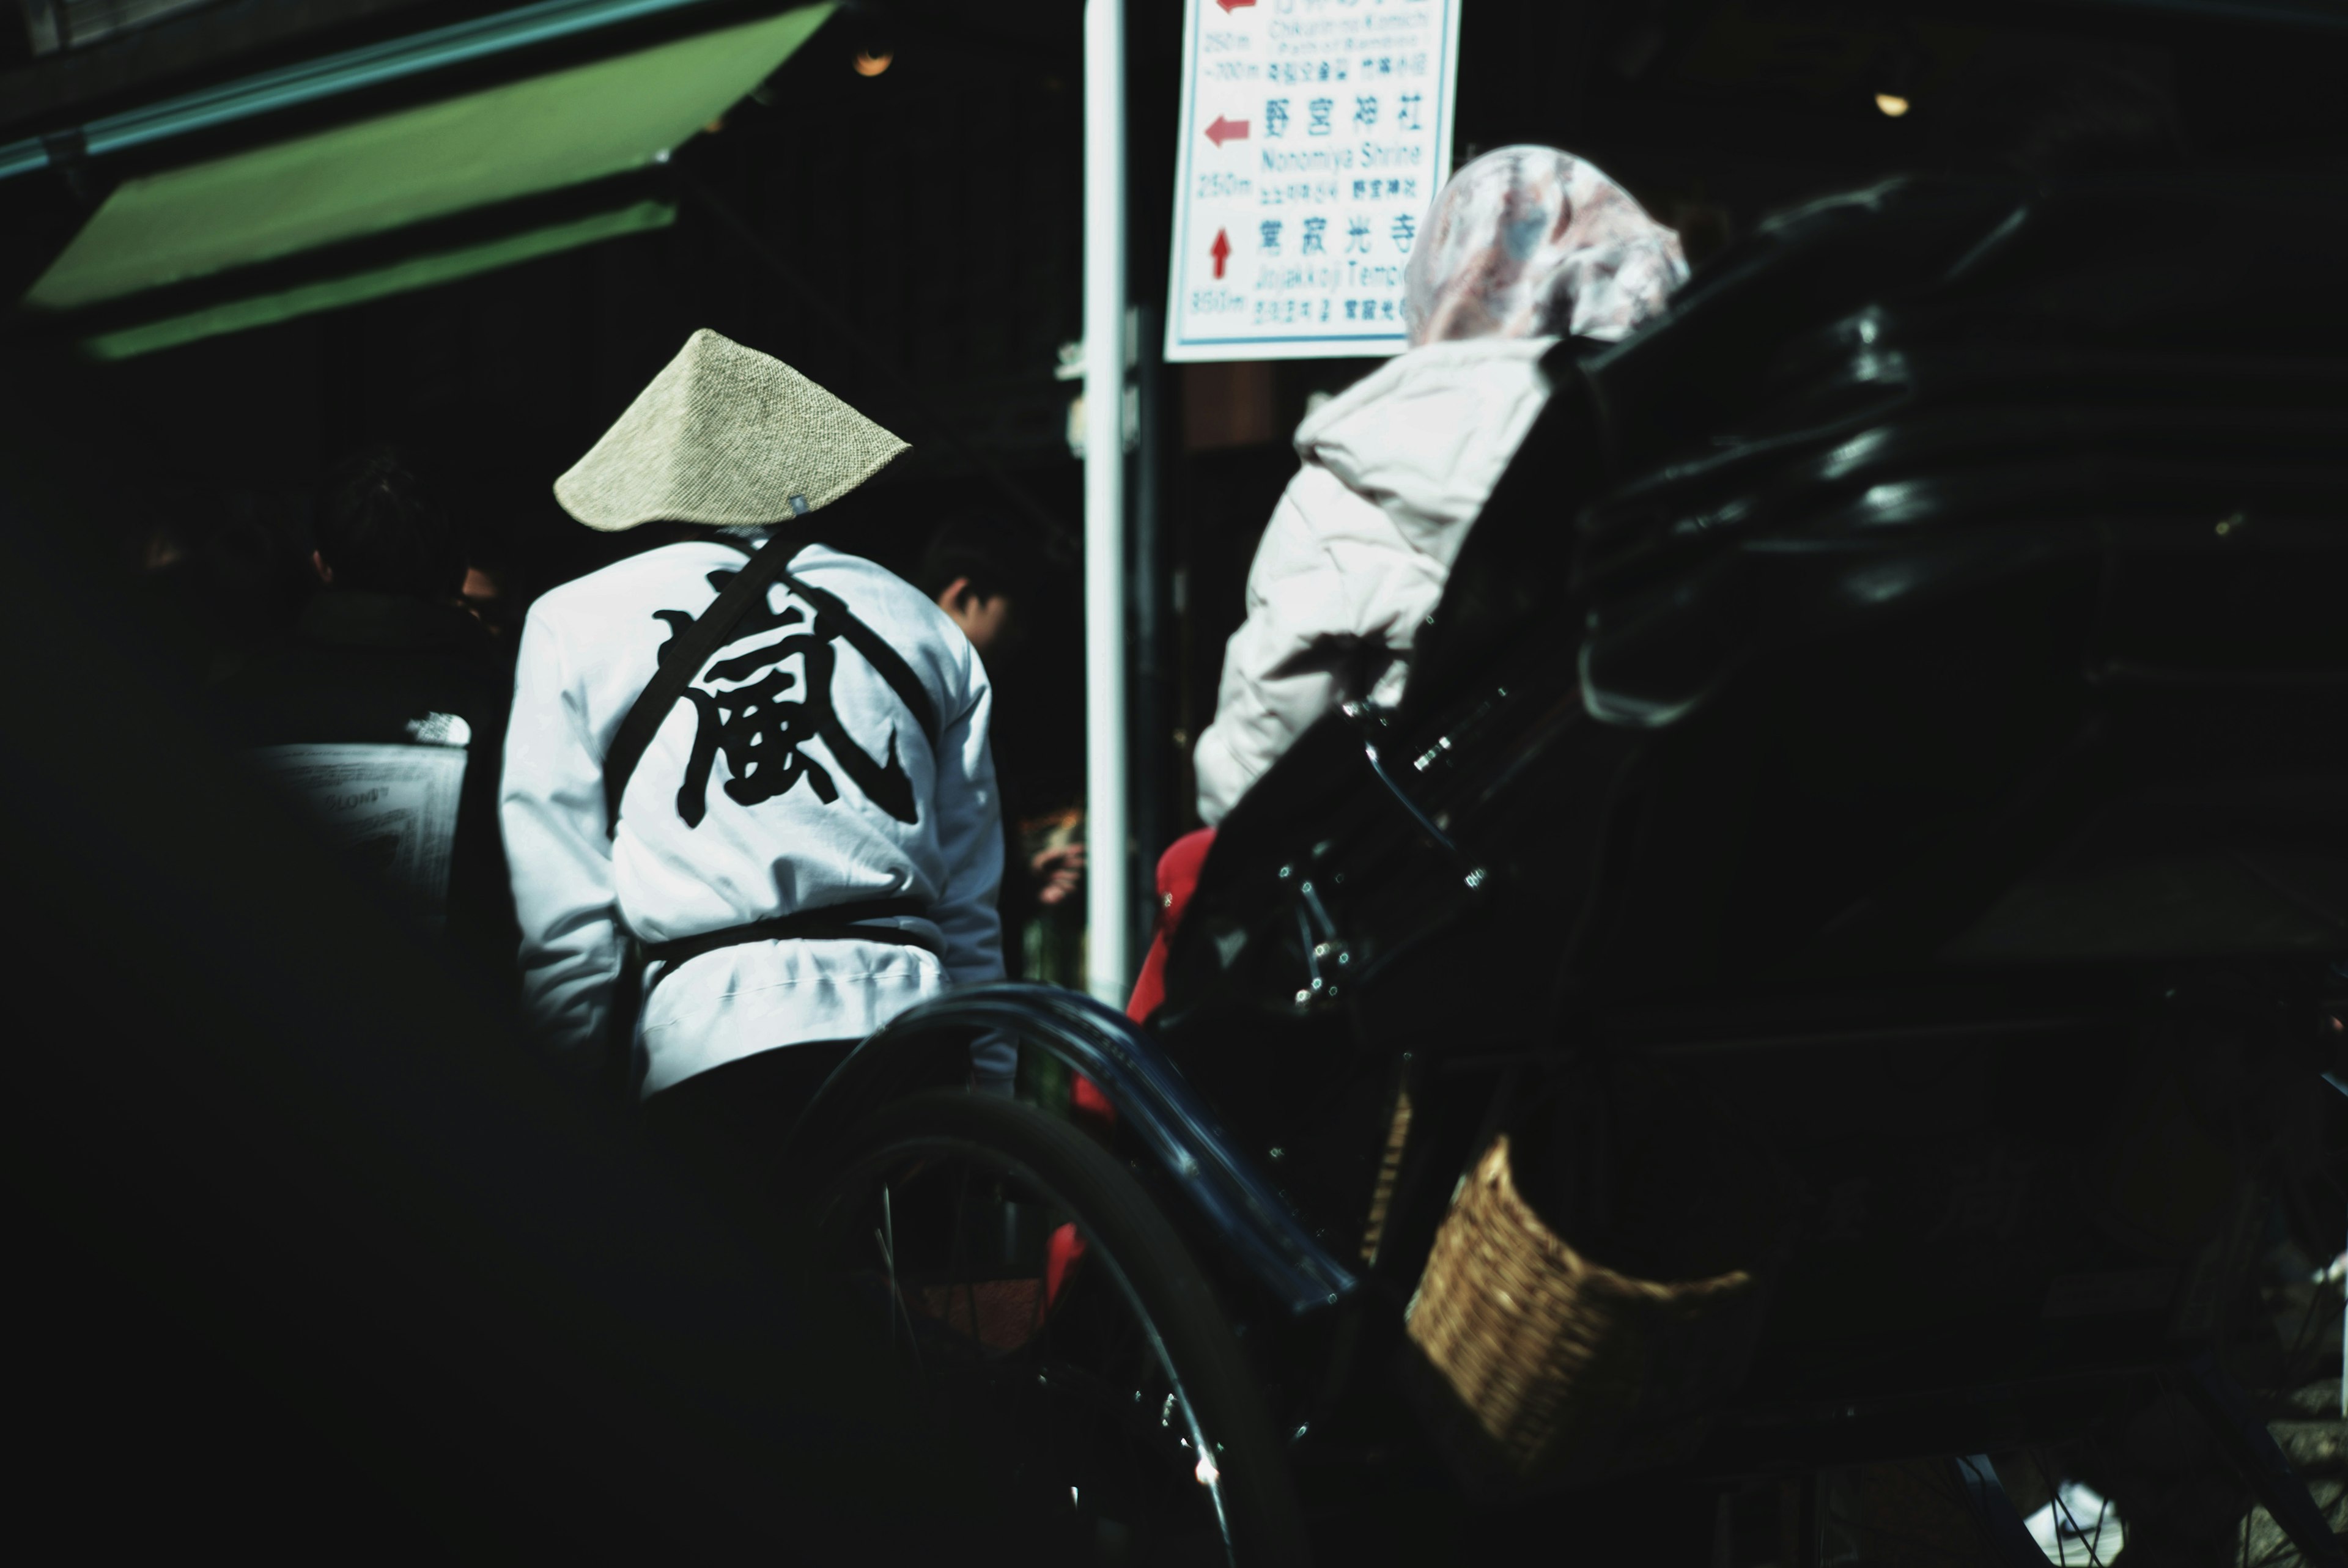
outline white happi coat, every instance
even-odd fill
[[[607,832],[603,761],[621,723],[651,680],[672,626],[704,611],[718,592],[710,576],[739,570],[751,546],[697,541],[658,548],[551,590],[533,604],[522,633],[499,812],[515,890],[525,1003],[543,1039],[582,1065],[604,1050],[628,933],[651,944],[854,901],[912,898],[929,914],[886,922],[940,938],[943,960],[917,947],[857,940],[765,940],[719,948],[645,978],[651,989],[634,1033],[635,1069],[644,1094],[738,1058],[796,1042],[860,1037],[949,983],[1001,978],[996,893],[1004,851],[988,743],[991,691],[983,666],[963,635],[932,601],[877,564],[817,545],[801,549],[789,574],[839,599],[902,657],[931,698],[940,732],[936,750],[889,682],[844,639],[816,639],[811,607],[779,581],[692,684],[717,701],[682,696],[664,718],[626,787],[615,835]],[[813,730],[826,701],[862,759],[842,760]],[[786,687],[748,710],[724,698],[780,672]],[[850,774],[886,780],[876,803]],[[700,743],[706,783],[686,783]]]

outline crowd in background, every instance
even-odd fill
[[[512,529],[412,464],[401,450],[381,443],[349,456],[308,490],[231,490],[180,487],[129,487],[116,526],[113,555],[139,619],[163,651],[162,685],[189,698],[225,743],[236,748],[370,736],[396,719],[368,712],[370,691],[399,689],[399,708],[461,709],[481,766],[476,767],[449,896],[449,934],[475,968],[510,993],[515,932],[491,816],[498,758],[520,633],[534,595],[556,585]],[[1006,961],[1013,974],[1074,983],[1081,971],[1083,812],[998,756],[1008,840],[1002,900]],[[912,558],[889,563],[944,610],[996,671],[1019,669],[1050,565],[1013,523],[988,512],[968,512],[936,525]],[[633,545],[647,549],[671,541],[671,532],[652,529]]]
[[[1294,441],[1303,466],[1270,522],[1248,583],[1245,622],[1228,651],[1214,713],[1197,747],[1198,819],[1212,825],[1315,717],[1343,700],[1394,701],[1408,671],[1413,630],[1433,608],[1459,541],[1542,400],[1537,358],[1560,338],[1611,342],[1656,313],[1688,274],[1683,239],[1590,163],[1552,149],[1510,148],[1477,159],[1447,185],[1410,267],[1415,348],[1309,413]],[[493,819],[495,752],[511,695],[514,651],[533,596],[557,585],[510,526],[386,447],[357,453],[308,492],[138,490],[118,530],[118,559],[173,667],[167,672],[238,747],[400,739],[391,707],[449,715],[471,735],[477,758],[445,914],[448,934],[489,973],[510,972],[515,932]],[[2063,68],[2003,82],[1945,114],[1938,161],[1961,173],[2038,174],[2168,167],[2184,154],[2167,105],[2125,73]],[[1012,974],[1063,982],[1077,979],[1082,808],[1030,788],[997,735],[1006,837],[1003,947]],[[992,668],[1014,671],[1045,568],[1012,523],[974,514],[945,520],[893,568],[947,614]],[[368,692],[401,687],[400,701],[371,710]],[[647,548],[669,541],[656,527],[633,542]]]

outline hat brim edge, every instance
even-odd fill
[[[812,515],[859,489],[910,451],[910,444],[898,439],[893,447],[848,480],[820,493],[807,495],[807,514],[737,515],[673,508],[613,509],[597,506],[592,497],[578,495],[577,466],[554,480],[552,490],[559,506],[574,520],[593,530],[609,533],[623,532],[661,521],[710,527],[771,527],[793,520],[796,515]]]

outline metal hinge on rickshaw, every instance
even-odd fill
[[[1295,992],[1294,1002],[1300,1009],[1334,1002],[1340,997],[1339,980],[1352,963],[1352,957],[1309,873],[1300,875],[1298,868],[1292,864],[1280,866],[1277,875],[1282,883],[1293,885],[1297,897],[1294,907],[1300,939],[1307,968],[1307,985]]]
[[[1339,1001],[1344,982],[1354,978],[1354,957],[1329,909],[1313,867],[1292,862],[1279,866],[1277,877],[1293,890],[1298,938],[1306,966],[1306,983],[1295,991],[1293,1001],[1301,1011]],[[1340,711],[1357,733],[1368,768],[1388,801],[1396,806],[1428,842],[1455,863],[1465,886],[1473,892],[1485,885],[1489,873],[1464,852],[1449,834],[1406,792],[1385,765],[1380,749],[1388,717],[1386,711],[1368,702],[1344,703]],[[1314,846],[1310,858],[1317,864],[1330,846],[1325,843]],[[1326,879],[1333,885],[1343,884],[1344,872],[1334,872]]]
[[[1387,798],[1435,847],[1453,861],[1465,886],[1471,891],[1481,888],[1489,878],[1489,870],[1463,849],[1452,835],[1447,814],[1430,815],[1402,785],[1384,760],[1380,746],[1389,726],[1392,712],[1366,702],[1350,702],[1340,710],[1359,735],[1367,767]],[[1412,764],[1415,772],[1425,775],[1432,761],[1453,749],[1454,736],[1447,734],[1437,740],[1429,751]],[[1469,715],[1469,725],[1484,718],[1493,704],[1488,701]],[[1493,694],[1502,702],[1509,695],[1504,687]]]

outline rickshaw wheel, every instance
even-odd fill
[[[939,1428],[996,1461],[1014,1500],[1056,1517],[1080,1554],[1125,1563],[1303,1563],[1306,1532],[1281,1445],[1226,1316],[1185,1245],[1129,1171],[1076,1128],[1023,1103],[955,1091],[935,1091],[891,1104],[836,1143],[810,1206],[825,1267],[880,1329]]]

